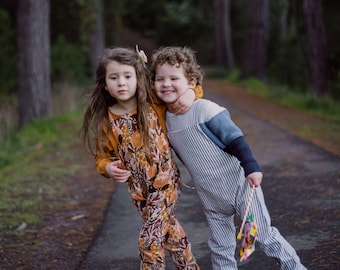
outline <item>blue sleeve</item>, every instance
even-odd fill
[[[215,115],[205,122],[200,124],[201,128],[212,141],[218,146],[223,149],[233,141],[237,138],[243,135],[242,131],[237,127],[231,119],[229,112],[225,109]]]
[[[236,157],[240,162],[245,172],[246,176],[253,172],[261,171],[260,167],[253,156],[249,146],[244,137],[242,132],[239,127],[236,126],[232,120],[228,111],[224,110],[214,116],[206,122],[200,124],[201,128],[204,132],[215,144],[226,152]]]
[[[234,156],[237,157],[240,162],[240,163],[244,170],[245,174],[245,176],[247,176],[251,173],[255,172],[259,172],[261,171],[260,167],[257,162],[253,156],[252,152],[248,144],[243,136],[241,136],[229,144],[225,149],[225,151]]]

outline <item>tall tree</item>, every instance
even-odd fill
[[[280,3],[281,9],[279,20],[279,21],[280,41],[282,42],[286,40],[288,28],[288,16],[289,4],[288,0],[280,0],[279,5]]]
[[[308,46],[310,69],[311,79],[313,86],[315,95],[325,95],[328,91],[328,85],[329,67],[327,61],[327,49],[325,31],[323,18],[321,0],[303,0],[303,9],[306,25],[306,29]]]
[[[244,79],[246,77],[255,76],[265,80],[267,75],[268,55],[269,33],[269,0],[249,0],[247,8],[247,21],[244,40],[242,60],[241,75]]]
[[[231,32],[230,19],[230,0],[214,0],[214,25],[215,47],[215,61],[216,65],[229,69],[233,68],[234,64],[234,58],[232,46]]]
[[[50,67],[50,33],[49,29],[50,7],[49,0],[18,0],[17,27],[17,45],[18,67],[18,87],[19,121],[19,127],[23,127],[27,123],[37,118],[51,116],[52,112],[51,103],[51,90]]]
[[[102,53],[104,49],[105,45],[105,41],[103,11],[103,6],[101,0],[92,0],[93,4],[93,7],[90,12],[91,14],[91,21],[89,37],[89,56],[91,71],[93,76],[94,76],[98,59],[98,58]]]

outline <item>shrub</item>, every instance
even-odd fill
[[[67,42],[63,36],[60,36],[52,47],[51,50],[51,66],[52,80],[57,81],[65,79],[70,80],[74,80],[79,83],[83,83],[88,80],[88,77],[86,55],[82,50],[80,46]]]

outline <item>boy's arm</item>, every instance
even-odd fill
[[[188,111],[191,107],[194,101],[203,97],[203,90],[202,86],[198,85],[194,88],[190,88],[181,96],[178,99],[175,103],[171,104],[167,104],[168,107],[173,113],[178,114],[182,114]]]
[[[237,138],[228,145],[226,146],[225,150],[230,154],[238,158],[245,172],[245,176],[247,176],[252,173],[255,172],[261,172],[260,166],[259,165],[253,156],[252,152],[249,146],[244,137],[245,136],[242,136]]]
[[[244,170],[246,176],[254,172],[261,172],[260,167],[255,159],[249,146],[244,137],[242,132],[239,127],[237,127],[231,119],[229,113],[226,109],[221,111],[215,115],[208,121],[204,123],[200,124],[202,129],[213,142],[222,149],[226,152],[236,157],[240,162]]]

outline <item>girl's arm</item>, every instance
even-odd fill
[[[95,156],[95,163],[96,171],[101,175],[108,178],[111,177],[106,171],[106,166],[112,162],[112,154],[109,153],[111,152],[106,150],[103,152],[98,151],[96,155]]]
[[[127,181],[131,174],[129,170],[124,169],[124,167],[122,167],[122,163],[120,160],[116,160],[112,162],[111,162],[106,165],[106,172],[109,177],[118,182],[123,183]]]
[[[117,141],[114,135],[110,133],[106,144],[101,147],[104,150],[96,152],[98,153],[95,156],[95,163],[97,172],[103,176],[107,178],[111,178],[116,181],[121,183],[126,182],[131,174],[129,170],[127,170],[122,166],[122,162],[116,157],[117,149]],[[105,124],[103,127],[103,135],[105,138],[108,128]],[[96,149],[101,149],[98,145]]]
[[[98,152],[95,157],[96,169],[98,173],[107,178],[111,178],[116,181],[121,183],[126,182],[131,174],[129,170],[124,169],[120,160],[114,160],[115,158],[113,154],[113,148],[107,147],[111,144],[109,140],[109,145],[105,147],[103,152]]]

